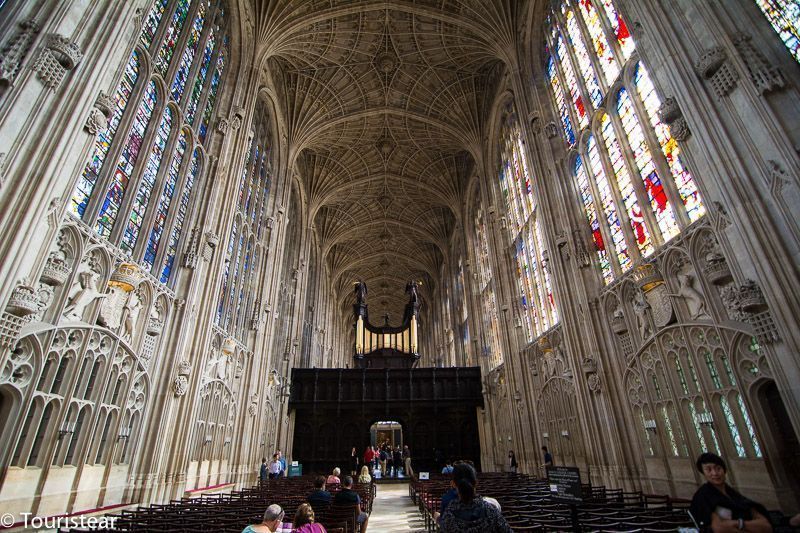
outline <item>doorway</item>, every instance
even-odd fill
[[[779,464],[774,465],[774,474],[777,478],[776,487],[784,486],[785,494],[795,501],[781,501],[784,506],[797,510],[800,506],[800,453],[800,441],[791,424],[787,422],[789,418],[785,405],[775,382],[771,380],[759,388],[757,395],[767,422],[766,427],[771,428],[771,436],[777,451],[773,456],[779,459]],[[786,496],[780,499],[785,500]]]
[[[381,447],[389,445],[393,451],[398,445],[402,450],[403,444],[403,436],[402,425],[396,421],[379,421],[372,424],[370,428],[370,439],[371,445]]]

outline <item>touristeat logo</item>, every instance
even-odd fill
[[[0,517],[0,528],[9,528],[13,526],[21,527],[25,529],[31,528],[36,530],[43,529],[77,528],[92,529],[107,529],[114,528],[114,523],[117,517],[109,516],[58,516],[40,517],[28,512],[20,513],[18,518],[11,513],[3,513]]]

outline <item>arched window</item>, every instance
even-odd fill
[[[800,1],[796,0],[756,0],[756,3],[766,16],[768,20],[796,61],[800,62]]]
[[[482,320],[481,328],[478,336],[479,340],[479,356],[489,358],[489,369],[493,369],[503,363],[503,355],[500,347],[499,324],[499,318],[497,314],[497,303],[493,287],[493,273],[490,261],[486,216],[487,216],[482,204],[478,199],[474,211],[474,225],[473,242],[475,246],[475,261],[477,265],[477,289],[483,312],[478,313]]]
[[[558,320],[553,297],[549,275],[543,261],[545,244],[532,187],[530,169],[519,124],[513,107],[510,103],[504,113],[501,130],[499,183],[504,198],[508,222],[507,227],[517,270],[518,285],[523,311],[521,319],[529,342],[554,325]]]
[[[243,340],[248,321],[252,316],[259,266],[263,260],[262,253],[267,236],[266,227],[268,223],[266,214],[272,177],[272,143],[270,129],[270,116],[260,102],[254,121],[254,134],[245,161],[240,183],[236,214],[226,248],[226,260],[216,316],[216,324]]]
[[[548,78],[554,106],[561,121],[565,139],[575,152],[572,164],[573,175],[592,234],[597,260],[605,283],[609,283],[627,271],[636,261],[649,256],[661,245],[674,237],[706,212],[696,185],[681,158],[679,145],[657,115],[661,103],[646,69],[635,52],[635,43],[613,0],[562,0],[547,18],[545,71]]]
[[[120,82],[113,96],[114,105],[108,127],[98,134],[91,157],[76,185],[71,202],[71,212],[146,268],[164,284],[170,281],[194,187],[201,172],[209,121],[212,117],[226,62],[227,40],[222,0],[156,0],[145,17],[139,40],[126,65]]]

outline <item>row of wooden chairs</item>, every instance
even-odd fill
[[[257,486],[223,494],[206,495],[196,498],[184,498],[166,503],[141,506],[133,510],[125,510],[117,515],[111,515],[115,518],[114,531],[133,532],[197,532],[240,533],[246,525],[261,522],[266,507],[274,503],[280,504],[285,513],[284,522],[291,522],[298,507],[306,501],[306,497],[313,489],[313,476],[304,476],[264,481]],[[316,521],[324,525],[330,533],[359,533],[358,510],[356,506],[344,506],[330,505],[326,507],[314,508]],[[352,488],[359,493],[365,510],[370,513],[376,490],[374,484],[357,484]],[[341,489],[338,485],[328,485],[326,489],[334,495]],[[61,529],[61,533],[76,532],[80,530]]]
[[[680,527],[692,527],[692,520],[686,512],[690,501],[662,495],[651,495],[640,492],[627,492],[602,486],[587,485],[582,485],[583,502],[577,506],[577,521],[582,531],[594,532],[613,531],[651,533],[675,531]],[[548,481],[521,474],[480,473],[478,488],[479,494],[496,498],[501,505],[503,514],[514,531],[573,531],[575,527],[572,511],[568,505],[552,499]],[[413,480],[408,488],[424,519],[427,531],[433,533],[439,530],[433,515],[440,510],[442,496],[450,487],[450,476],[434,476],[428,481]]]

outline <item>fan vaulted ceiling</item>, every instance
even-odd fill
[[[290,153],[310,207],[311,222],[316,231],[337,292],[338,303],[344,311],[352,304],[352,282],[362,278],[369,287],[368,299],[374,324],[378,314],[390,313],[393,324],[398,324],[406,298],[403,292],[407,279],[423,280],[422,301],[435,290],[441,263],[447,258],[450,236],[462,217],[467,182],[480,160],[486,120],[507,55],[514,45],[515,0],[429,0],[378,2],[350,0],[256,0],[256,36],[266,75],[276,92],[289,136]]]

